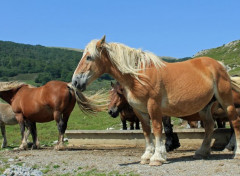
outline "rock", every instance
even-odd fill
[[[36,169],[30,168],[31,167],[26,167],[15,165],[11,165],[9,169],[8,167],[4,172],[3,175],[21,176],[25,175],[23,176],[42,176],[43,174],[42,172]]]

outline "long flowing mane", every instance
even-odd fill
[[[231,78],[231,82],[233,89],[240,93],[240,77],[229,77]]]
[[[25,83],[16,81],[13,81],[9,82],[0,82],[0,91],[6,91],[21,87],[21,86],[26,85],[28,84]]]
[[[110,61],[118,68],[121,73],[126,74],[130,74],[135,77],[139,77],[137,76],[140,75],[139,71],[141,70],[145,70],[146,68],[152,64],[156,67],[161,68],[159,67],[165,66],[164,62],[157,56],[154,54],[150,52],[146,51],[142,51],[141,49],[137,49],[131,48],[123,44],[115,43],[104,43],[103,46],[106,50],[109,56]],[[98,51],[96,45],[98,41],[99,40],[92,40],[86,47],[85,52],[89,52],[90,53],[92,57],[98,56],[102,53]]]

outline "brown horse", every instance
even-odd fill
[[[158,57],[152,53],[134,49],[119,43],[106,43],[105,36],[100,40],[92,40],[86,47],[84,53],[73,75],[72,85],[84,91],[91,82],[99,77],[104,73],[108,73],[124,87],[124,94],[129,104],[133,107],[141,122],[146,142],[146,147],[145,152],[141,158],[141,164],[150,163],[150,165],[161,165],[166,159],[166,152],[162,137],[162,114],[178,117],[187,116],[199,112],[205,108],[213,97],[219,102],[227,114],[236,134],[237,145],[234,157],[238,158],[240,154],[240,120],[235,109],[232,96],[230,78],[223,65],[215,60],[208,57],[201,57],[178,63],[168,63],[163,61]],[[195,157],[207,157],[210,153],[210,145],[214,127],[214,121],[211,116],[211,112],[214,108],[216,104],[211,103],[205,111],[207,115],[204,119],[205,129],[205,135],[201,148],[195,152]],[[150,118],[151,120],[156,143],[155,148],[151,137],[151,133]]]
[[[130,126],[131,125],[130,129],[134,129],[133,125],[134,121],[136,123],[136,127],[135,129],[140,129],[139,126],[139,122],[138,118],[134,112],[132,107],[129,104],[123,94],[123,90],[122,86],[118,83],[114,84],[111,82],[112,89],[110,92],[110,102],[108,106],[108,112],[113,118],[117,117],[120,112],[120,116],[123,124],[123,129],[127,129],[126,122],[127,119],[131,122]],[[171,121],[171,118],[168,116],[164,116],[163,119],[163,123],[166,139],[165,145],[167,152],[172,151],[180,146],[179,140],[177,134],[173,132]]]
[[[19,148],[26,149],[27,147],[26,137],[24,135],[25,123],[29,129],[32,135],[33,141],[33,148],[39,148],[39,144],[37,136],[36,122],[42,123],[47,122],[54,120],[57,122],[58,129],[59,133],[58,143],[55,147],[55,149],[59,149],[64,147],[63,143],[64,135],[67,125],[68,119],[74,107],[76,102],[76,97],[78,103],[81,108],[87,111],[93,111],[92,106],[88,106],[88,101],[80,97],[86,97],[82,96],[78,96],[84,101],[79,100],[74,91],[67,83],[59,81],[51,81],[43,86],[37,88],[24,83],[16,82],[0,82],[0,97],[12,106],[12,109],[21,128],[22,142]],[[79,91],[77,94],[81,94]]]
[[[135,124],[135,129],[140,129],[139,125],[139,121],[138,118],[135,113],[134,113],[132,108],[128,103],[123,94],[123,90],[118,82],[115,84],[111,82],[112,89],[110,92],[110,102],[108,106],[108,113],[112,116],[110,117],[116,118],[120,113],[120,117],[122,122],[122,128],[123,130],[127,130],[127,126],[126,121],[129,121],[130,123],[130,130],[134,130],[134,122]]]

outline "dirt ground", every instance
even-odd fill
[[[194,160],[193,156],[196,148],[182,147],[173,152],[168,153],[168,161],[161,166],[140,165],[140,158],[144,151],[144,148],[122,148],[82,147],[84,146],[76,148],[69,148],[63,151],[56,151],[51,148],[43,148],[39,150],[15,151],[0,151],[1,158],[5,158],[8,164],[20,164],[29,167],[37,168],[42,171],[47,175],[75,175],[89,171],[93,171],[97,173],[103,173],[108,174],[112,172],[127,175],[141,175],[145,176],[148,175],[159,176],[174,175],[183,176],[192,175],[196,176],[209,175],[240,175],[240,160],[232,159],[232,152],[226,151],[213,151],[209,159],[205,160]],[[0,166],[4,166],[4,162],[0,162]]]

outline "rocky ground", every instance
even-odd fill
[[[62,151],[56,151],[51,148],[45,148],[38,150],[16,151],[11,150],[7,151],[0,151],[0,164],[1,172],[9,174],[11,169],[6,169],[12,167],[17,169],[21,168],[27,170],[31,169],[31,175],[99,175],[103,174],[110,175],[151,175],[155,176],[168,175],[176,175],[180,176],[193,175],[197,176],[208,175],[240,175],[240,160],[232,159],[232,152],[224,151],[214,151],[209,159],[205,160],[194,160],[193,157],[195,149],[191,148],[181,148],[173,152],[168,153],[168,161],[161,166],[157,166],[141,165],[139,162],[144,150],[143,148],[91,148],[82,147],[78,148],[72,148]]]

